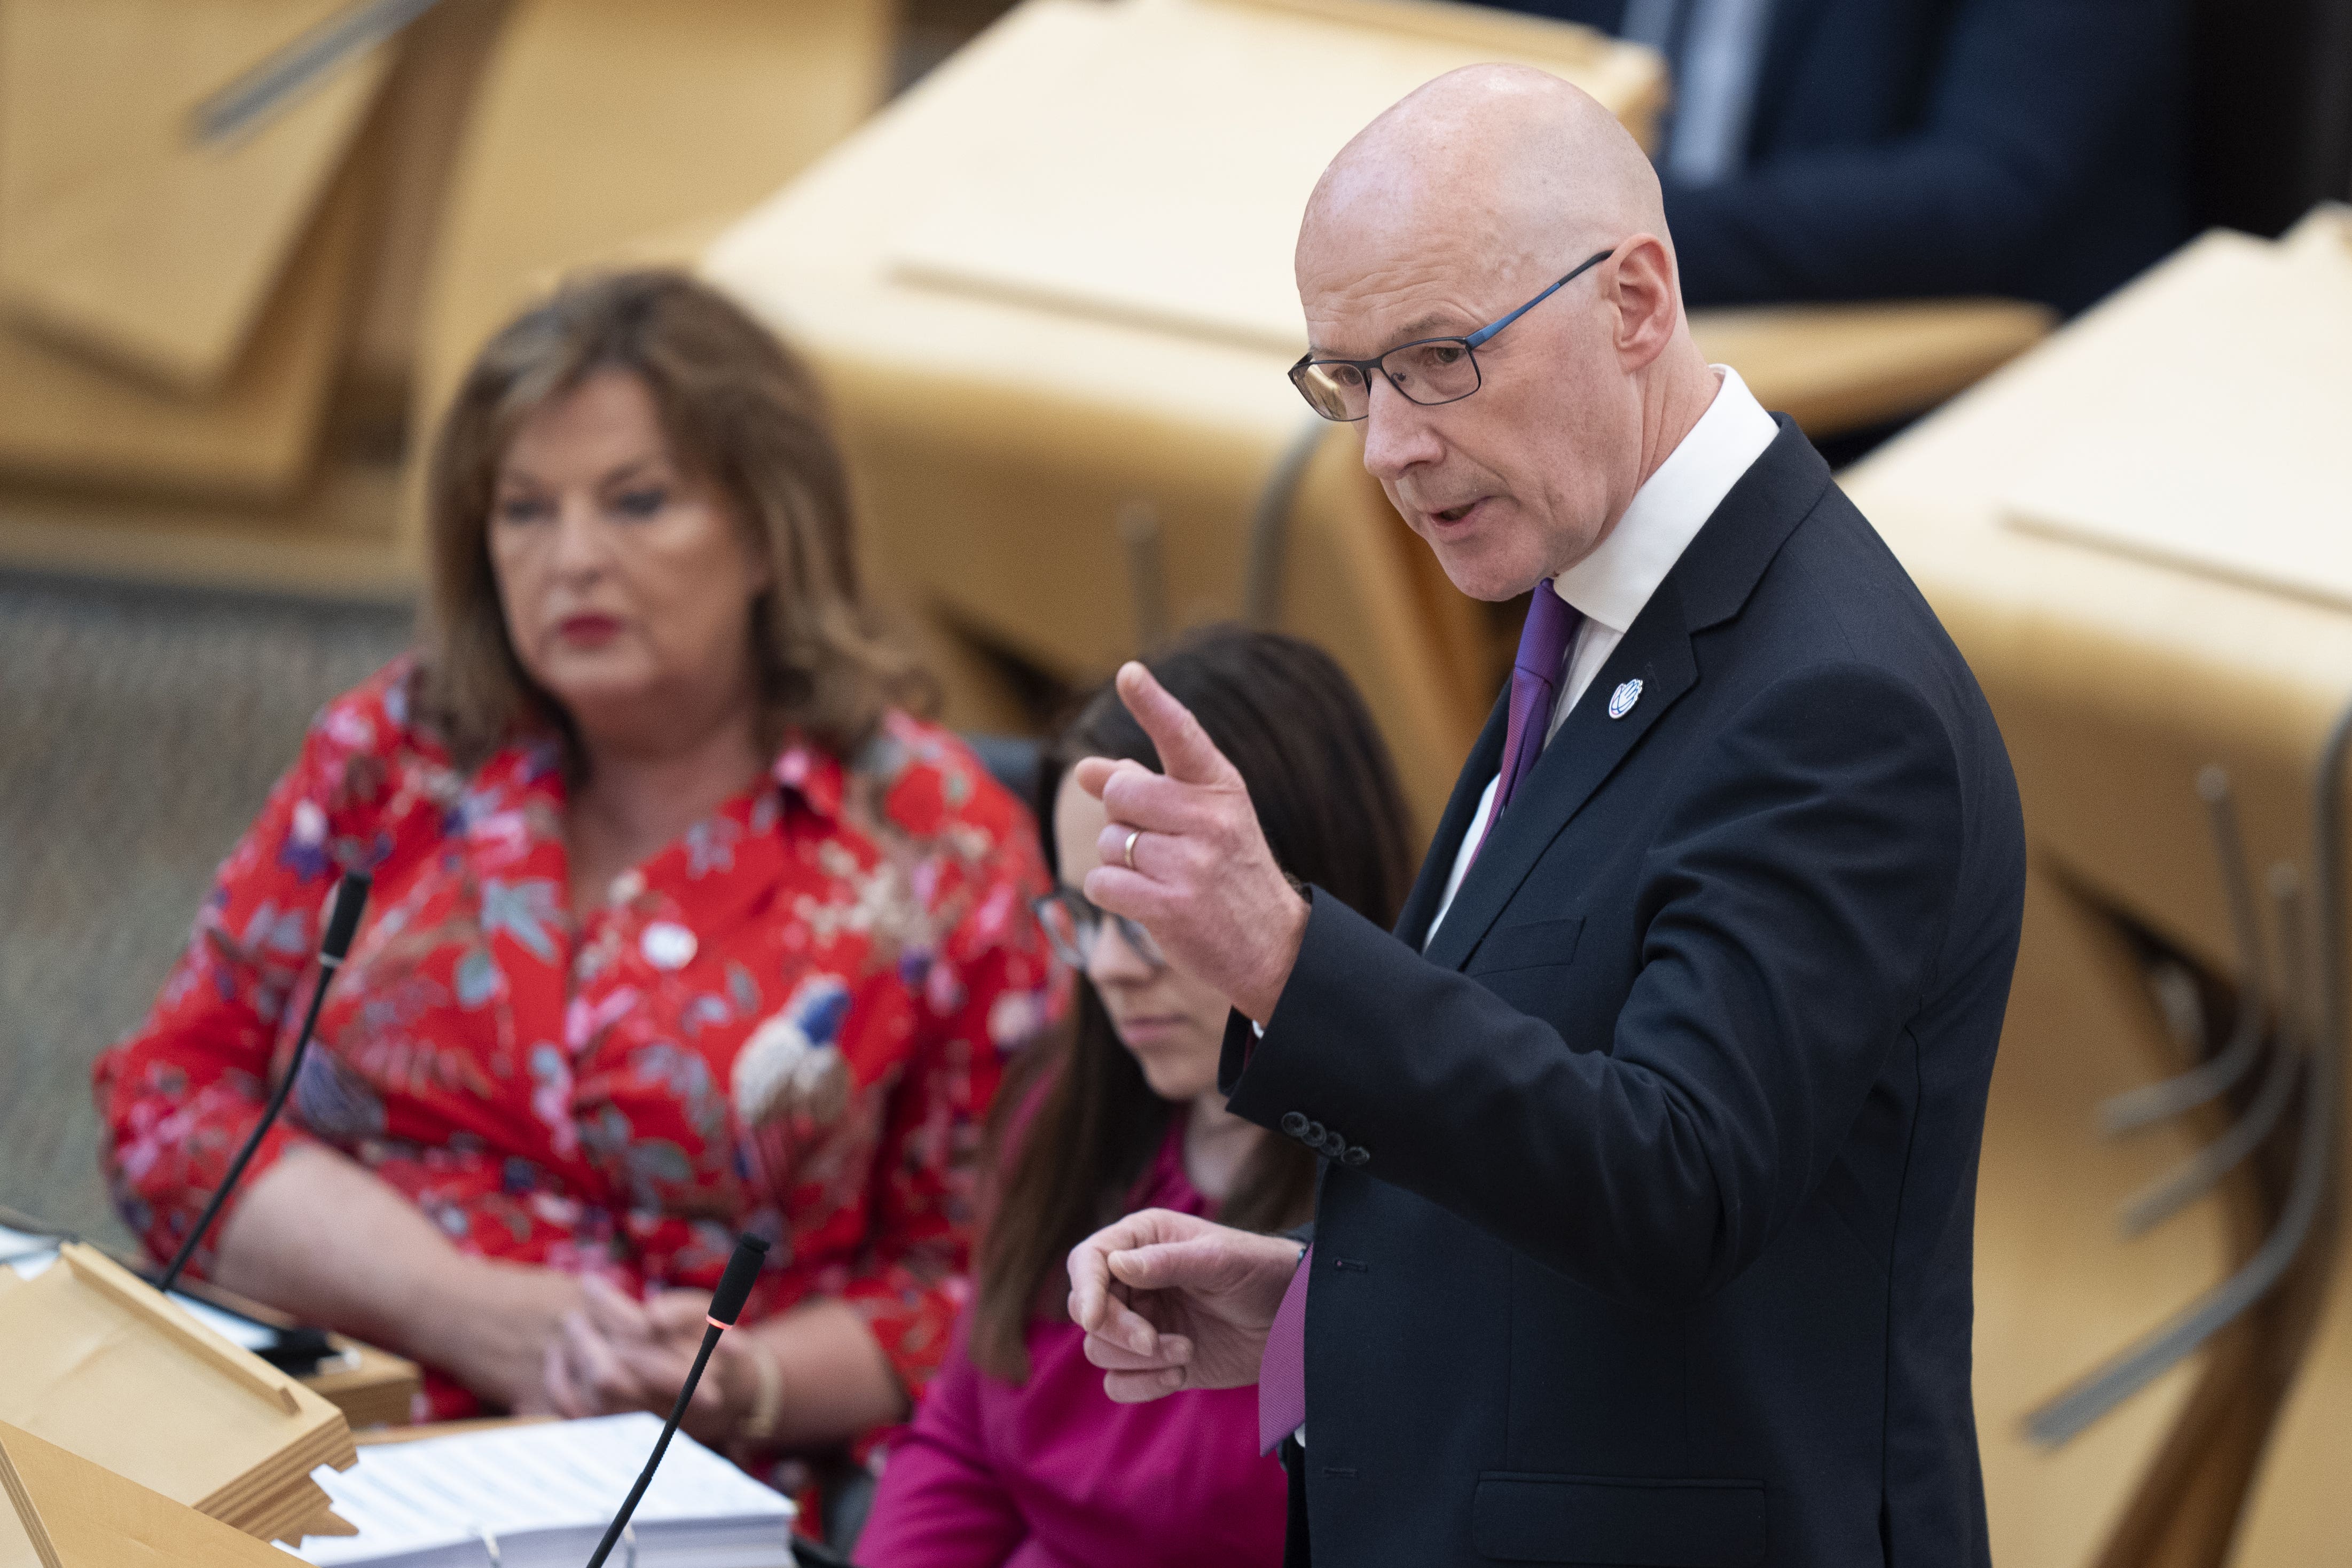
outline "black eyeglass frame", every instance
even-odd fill
[[[1029,907],[1057,956],[1073,969],[1084,973],[1090,956],[1065,948],[1047,918],[1049,908],[1061,908],[1068,912],[1073,927],[1082,933],[1090,926],[1098,933],[1106,922],[1114,924],[1121,939],[1137,956],[1155,973],[1167,968],[1167,959],[1145,928],[1131,919],[1097,907],[1077,889],[1065,885],[1051,893],[1031,899]]]
[[[1591,257],[1517,309],[1469,334],[1423,338],[1395,345],[1374,359],[1356,360],[1335,358],[1317,359],[1309,353],[1294,364],[1286,374],[1318,416],[1338,423],[1356,423],[1369,417],[1370,380],[1375,371],[1408,400],[1421,406],[1439,406],[1472,396],[1483,384],[1483,372],[1479,369],[1475,351],[1566,285],[1614,254],[1614,246]],[[1394,354],[1436,343],[1460,343],[1469,361],[1474,380],[1470,389],[1453,396],[1429,400],[1417,399],[1383,363]],[[1328,365],[1352,366],[1363,376],[1367,391],[1366,414],[1347,420],[1324,412],[1301,379],[1311,368]]]

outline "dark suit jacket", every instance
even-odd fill
[[[1782,429],[1693,541],[1563,724],[1486,843],[1425,953],[1418,951],[1463,833],[1502,750],[1500,704],[1470,757],[1395,935],[1316,894],[1299,960],[1261,1041],[1237,1019],[1223,1063],[1233,1110],[1323,1152],[1307,1315],[1307,1499],[1316,1560],[1353,1568],[1511,1561],[1671,1565],[1984,1563],[1987,1546],[1970,1394],[1971,1228],[1982,1111],[2018,941],[2025,866],[2021,811],[2003,743],[1970,672],[1904,572],[1792,424]],[[1638,679],[1639,698],[1612,718],[1611,695]]]
[[[1769,0],[1773,8],[1750,128],[1748,173],[1706,188],[1666,183],[1666,209],[1689,304],[1999,293],[2041,300],[2073,312],[2175,248],[2188,236],[2185,6],[2180,0]],[[1618,29],[1626,0],[1500,0],[1508,8]]]

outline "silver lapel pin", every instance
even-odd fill
[[[1643,681],[1637,678],[1623,682],[1613,690],[1607,706],[1608,716],[1612,720],[1621,719],[1633,709],[1643,689]]]

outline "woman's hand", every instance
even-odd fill
[[[465,1257],[452,1257],[429,1293],[414,1342],[416,1352],[488,1402],[518,1414],[547,1414],[553,1409],[545,1392],[543,1367],[547,1349],[559,1336],[564,1318],[577,1310],[584,1295],[580,1279],[557,1270]]]
[[[643,1303],[633,1300],[601,1279],[585,1280],[579,1307],[566,1313],[543,1354],[541,1377],[551,1408],[570,1418],[645,1409],[666,1416],[676,1402],[708,1325],[709,1293],[667,1290]],[[691,1436],[710,1446],[722,1446],[737,1437],[760,1373],[749,1359],[762,1352],[740,1333],[723,1335],[681,1425]]]

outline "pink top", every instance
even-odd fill
[[[1101,1373],[1084,1359],[1081,1331],[1066,1321],[1033,1321],[1026,1337],[1032,1376],[1019,1387],[983,1373],[968,1359],[969,1309],[957,1321],[951,1349],[908,1431],[891,1447],[874,1509],[855,1554],[868,1568],[1157,1568],[1208,1563],[1275,1568],[1282,1557],[1287,1481],[1276,1458],[1258,1455],[1255,1388],[1185,1393],[1141,1405],[1115,1405],[1103,1392]],[[1133,1205],[1210,1215],[1216,1207],[1192,1185],[1181,1167],[1183,1119],[1179,1114]]]

